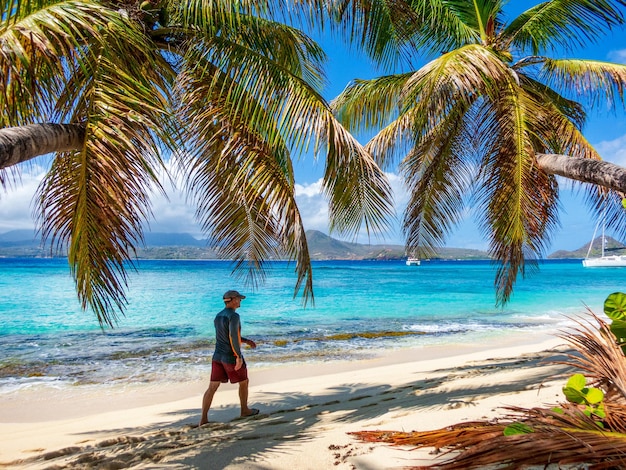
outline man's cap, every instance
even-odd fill
[[[225,300],[229,300],[233,298],[237,298],[244,299],[247,297],[234,290],[230,290],[226,292],[225,292],[223,296],[224,301]]]

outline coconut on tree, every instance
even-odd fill
[[[329,200],[332,229],[353,234],[364,225],[370,231],[383,230],[391,210],[391,192],[383,173],[364,149],[336,120],[322,96],[324,52],[306,35],[282,21],[291,15],[321,15],[321,9],[312,4],[260,0],[207,2],[202,0],[93,1],[89,0],[2,0],[0,15],[0,165],[2,185],[13,183],[22,164],[37,156],[55,152],[51,166],[37,194],[39,228],[52,247],[65,247],[83,308],[92,308],[101,324],[115,325],[116,315],[124,311],[127,263],[133,261],[135,247],[143,241],[143,225],[151,216],[150,193],[163,190],[158,177],[171,155],[197,209],[196,216],[213,245],[255,284],[264,274],[264,260],[285,256],[296,261],[296,293],[301,292],[305,301],[312,299],[312,271],[303,225],[296,201],[292,157],[309,148],[324,157],[324,191]]]
[[[558,225],[559,183],[555,175],[565,176],[583,187],[593,211],[607,211],[609,222],[626,234],[626,219],[620,202],[626,190],[626,169],[604,161],[582,133],[589,108],[597,104],[623,105],[626,71],[624,64],[569,58],[555,58],[604,37],[609,30],[624,24],[624,0],[555,0],[538,3],[514,18],[507,19],[504,0],[355,0],[340,3],[335,14],[373,59],[387,65],[395,58],[406,59],[405,64],[427,56],[430,60],[418,69],[367,80],[354,80],[333,103],[341,122],[353,132],[378,131],[366,146],[383,168],[400,168],[411,195],[403,218],[408,251],[431,250],[443,244],[446,237],[464,215],[470,200],[489,243],[490,255],[499,263],[495,281],[499,302],[508,301],[517,276],[545,254],[545,248]]]

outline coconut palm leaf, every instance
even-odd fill
[[[444,244],[445,237],[462,218],[464,207],[462,195],[471,184],[472,168],[467,165],[468,160],[462,158],[473,150],[465,145],[467,128],[464,118],[468,107],[459,101],[433,131],[431,135],[426,136],[405,158],[400,167],[405,177],[411,197],[405,210],[404,227],[407,249],[413,254],[421,251],[420,256],[429,257]]]
[[[3,26],[0,31],[0,122],[2,126],[13,126],[51,119],[54,110],[52,97],[57,97],[64,85],[68,70],[65,61],[76,61],[80,67],[87,58],[81,53],[81,47],[88,41],[103,42],[107,24],[120,15],[96,4],[87,4],[81,1],[55,1],[26,2],[19,0],[3,0],[0,4],[0,16]]]
[[[350,41],[358,41],[361,45],[376,62],[390,66],[396,65],[408,51],[415,29],[415,24],[420,24],[422,19],[407,2],[395,0],[368,0],[350,1],[338,0],[330,3],[330,17],[342,25],[340,32]]]
[[[263,136],[269,133],[280,135],[275,129],[261,130],[248,127],[249,121],[229,110],[229,101],[215,96],[208,107],[193,96],[206,97],[208,92],[202,88],[213,86],[202,81],[202,77],[189,76],[179,84],[187,105],[180,111],[193,118],[187,130],[193,139],[194,152],[181,157],[181,166],[190,177],[187,186],[188,193],[197,201],[197,216],[223,256],[238,261],[237,266],[249,264],[248,277],[252,284],[257,283],[255,275],[263,275],[264,260],[281,258],[285,255],[297,258],[298,281],[295,292],[305,282],[304,299],[312,298],[312,276],[309,256],[301,220],[295,201],[293,170],[286,145],[280,141],[271,147]],[[251,103],[255,99],[248,94],[248,99]],[[264,110],[259,106],[259,113],[264,114]]]
[[[330,199],[332,229],[355,233],[363,222],[368,230],[382,230],[391,205],[391,193],[383,174],[358,142],[344,130],[331,114],[327,104],[311,84],[321,84],[323,77],[319,63],[324,55],[307,37],[292,29],[267,21],[240,19],[237,29],[213,38],[207,31],[197,33],[204,40],[185,51],[185,70],[179,83],[179,100],[182,104],[180,121],[190,123],[186,128],[186,141],[191,142],[189,155],[197,155],[198,165],[191,164],[183,157],[184,164],[192,169],[189,190],[198,202],[198,218],[225,256],[238,260],[237,267],[263,268],[263,260],[286,255],[296,257],[298,278],[296,291],[304,284],[305,301],[312,296],[311,269],[304,231],[295,200],[295,185],[289,152],[305,150],[311,146],[317,151],[326,146],[325,188]],[[265,274],[248,270],[248,278],[255,284],[255,276]],[[278,58],[284,66],[276,67]],[[308,82],[302,76],[311,76]]]
[[[623,0],[605,0],[600,2],[591,0],[553,0],[543,2],[525,11],[510,23],[503,32],[512,44],[523,49],[530,48],[534,55],[546,52],[549,49],[561,48],[566,50],[585,45],[596,40],[606,34],[606,29],[624,23],[624,17],[619,7],[626,4]]]
[[[355,233],[362,224],[370,231],[385,231],[391,204],[391,191],[383,174],[360,144],[335,119],[320,94],[291,70],[272,66],[272,60],[241,44],[219,39],[219,57],[213,57],[213,49],[207,48],[200,51],[190,51],[190,62],[213,64],[227,80],[223,80],[213,73],[214,80],[207,92],[213,96],[226,95],[232,112],[245,114],[250,125],[259,129],[271,145],[276,140],[285,140],[291,149],[305,149],[312,144],[317,152],[324,148],[326,155],[326,166],[324,186],[330,201],[331,229],[344,233]],[[267,119],[276,123],[275,128],[261,121]],[[215,40],[209,46],[216,44]]]
[[[476,0],[469,2],[465,0],[418,0],[410,2],[396,0],[364,1],[338,1],[332,14],[342,25],[350,40],[359,43],[374,60],[384,66],[394,66],[400,58],[406,62],[413,61],[416,49],[428,56],[447,52],[471,43],[491,44],[498,33],[495,26],[501,22],[503,1],[499,0]]]
[[[357,79],[349,84],[339,97],[332,101],[331,106],[335,111],[338,120],[345,126],[359,132],[375,127],[382,127],[389,124],[390,119],[398,115],[400,108],[400,99],[407,81],[412,77],[413,73],[384,76],[370,80]],[[386,153],[382,151],[376,154]]]
[[[582,464],[591,469],[604,469],[619,468],[626,463],[626,453],[623,448],[626,443],[626,435],[614,433],[609,434],[598,431],[571,429],[548,426],[544,430],[538,425],[533,425],[531,433],[505,436],[503,431],[508,423],[465,423],[436,431],[405,433],[385,431],[363,431],[353,434],[358,438],[368,442],[381,442],[418,448],[433,447],[446,450],[440,462],[426,466],[407,466],[406,469],[430,469],[445,470],[468,469],[483,469],[492,466],[503,469],[514,469],[553,464],[562,466]],[[524,425],[535,424],[531,421],[524,421]]]
[[[85,54],[89,56],[79,63],[58,103],[60,117],[86,123],[85,145],[81,151],[59,154],[39,190],[39,198],[42,238],[57,247],[67,248],[69,265],[77,284],[82,307],[91,307],[101,324],[114,325],[118,312],[122,312],[126,301],[124,292],[126,283],[125,264],[134,258],[134,247],[143,241],[142,222],[151,217],[149,195],[153,187],[160,188],[156,174],[161,165],[160,142],[171,142],[172,123],[167,110],[167,84],[160,74],[150,74],[150,70],[161,70],[154,65],[158,61],[149,47],[141,49],[124,34],[133,34],[127,26],[117,31],[113,25],[105,47],[92,46]]]
[[[545,59],[541,76],[545,81],[555,87],[559,86],[564,89],[573,91],[592,106],[608,102],[611,107],[625,102],[624,90],[626,82],[626,65],[586,60],[562,59]]]

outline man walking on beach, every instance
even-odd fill
[[[216,345],[212,360],[212,366],[210,384],[203,397],[201,418],[199,425],[208,424],[208,414],[214,395],[221,383],[239,383],[239,395],[241,410],[241,417],[253,416],[259,413],[258,409],[248,407],[248,382],[247,367],[241,352],[241,344],[247,344],[252,348],[256,348],[256,342],[240,336],[241,326],[240,317],[236,310],[240,305],[245,296],[234,290],[229,290],[222,296],[226,307],[216,315],[214,322],[216,333]]]

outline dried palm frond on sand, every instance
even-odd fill
[[[589,386],[602,390],[601,412],[584,405],[567,401],[551,408],[532,408],[506,407],[508,414],[502,418],[486,421],[476,421],[449,426],[438,430],[409,432],[383,431],[360,431],[351,434],[366,442],[383,442],[395,445],[434,448],[436,453],[444,452],[444,459],[431,465],[410,467],[416,469],[439,469],[443,470],[487,468],[508,469],[531,468],[547,468],[551,465],[560,468],[611,469],[626,468],[626,356],[608,324],[589,310],[589,320],[576,320],[577,326],[558,336],[570,344],[574,350],[561,362],[574,367],[583,373]]]

